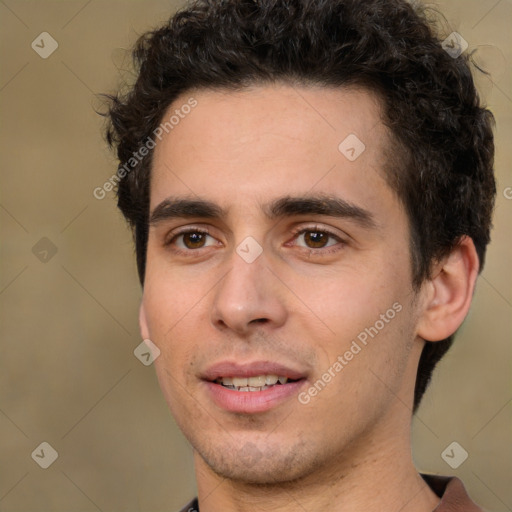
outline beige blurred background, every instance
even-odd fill
[[[1,160],[0,224],[2,233],[0,279],[1,337],[0,370],[0,511],[174,511],[196,494],[190,450],[168,411],[151,367],[144,367],[132,354],[138,344],[137,311],[140,295],[130,234],[116,209],[112,193],[100,201],[91,192],[115,172],[116,165],[100,135],[103,120],[94,113],[96,93],[114,91],[127,62],[126,52],[139,34],[161,23],[182,3],[178,1],[46,1],[1,0],[0,4],[1,64],[0,72]],[[478,54],[479,62],[493,73],[492,81],[479,78],[479,88],[496,117],[498,194],[493,240],[470,314],[451,352],[442,362],[414,423],[414,457],[420,471],[461,476],[471,496],[490,511],[512,511],[512,429],[511,342],[512,297],[510,224],[512,209],[511,145],[512,131],[512,4],[510,0],[444,0],[438,3],[451,29],[460,32]],[[455,440],[470,454],[458,469],[449,468],[440,453]],[[30,456],[42,442],[48,442],[59,454],[49,469],[42,469]],[[44,60],[30,46],[40,33],[47,32],[58,42],[58,49]]]

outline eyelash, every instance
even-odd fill
[[[303,227],[292,230],[293,240],[295,240],[302,234],[310,232],[325,234],[330,238],[334,238],[338,243],[345,244],[346,242],[336,234],[325,228],[318,226],[310,226],[306,227]],[[187,228],[172,234],[171,238],[163,244],[167,247],[171,246],[176,239],[181,236],[192,233],[197,233],[212,236],[209,231],[203,228]],[[337,252],[343,248],[332,245],[322,248],[313,248],[301,247],[302,250],[306,251],[310,254],[323,255],[331,254]],[[203,247],[196,249],[182,249],[174,247],[173,250],[176,254],[189,256],[193,253],[199,253]]]

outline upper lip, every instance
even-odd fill
[[[262,375],[275,375],[285,377],[291,380],[297,380],[306,377],[305,373],[291,368],[285,365],[276,362],[264,361],[258,361],[243,363],[239,363],[231,361],[221,361],[207,368],[201,376],[204,380],[213,381],[221,377],[252,377]]]

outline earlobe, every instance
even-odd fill
[[[417,335],[426,341],[440,341],[452,335],[461,325],[469,310],[479,269],[479,262],[473,240],[465,235],[446,257],[436,265],[435,271],[429,281],[425,283],[426,297],[418,324]]]
[[[142,300],[139,310],[139,328],[142,339],[150,339],[148,326],[146,316],[144,304]]]

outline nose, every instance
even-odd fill
[[[272,328],[278,328],[286,322],[287,312],[284,301],[282,286],[279,281],[268,268],[264,252],[254,261],[250,263],[246,262],[234,251],[230,261],[230,269],[221,280],[216,288],[212,310],[212,323],[217,329],[230,330],[242,336],[247,335],[264,324]]]

